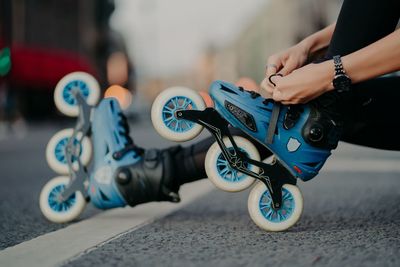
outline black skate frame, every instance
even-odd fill
[[[282,186],[285,184],[296,184],[296,179],[275,157],[271,165],[266,163],[250,159],[245,153],[241,152],[234,140],[229,130],[229,123],[213,108],[207,108],[203,111],[193,110],[177,110],[175,113],[175,118],[188,120],[199,124],[206,128],[215,138],[225,158],[233,169],[262,181],[266,186],[271,196],[273,209],[279,209],[282,205]],[[229,151],[223,141],[223,137],[228,137],[233,147],[233,153]],[[259,173],[254,172],[245,167],[247,163],[259,167]]]
[[[92,107],[86,101],[82,95],[78,90],[73,90],[72,92],[75,98],[78,103],[79,111],[77,122],[73,130],[73,133],[69,140],[67,144],[65,153],[67,161],[69,172],[70,182],[63,192],[61,194],[61,202],[66,200],[77,191],[81,192],[86,200],[89,200],[89,198],[86,186],[88,185],[89,181],[88,173],[86,167],[82,163],[79,156],[79,148],[82,141],[84,137],[91,135],[91,126],[90,119]],[[78,164],[78,169],[74,171],[72,159],[75,157]],[[74,139],[78,141],[76,145],[74,142]],[[82,133],[80,137],[78,137],[78,133]]]

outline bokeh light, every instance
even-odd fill
[[[112,97],[117,99],[120,105],[123,110],[127,109],[131,104],[133,99],[133,97],[132,93],[128,90],[118,85],[111,85],[105,92],[105,98],[109,98]]]
[[[199,93],[205,102],[207,108],[208,107],[213,107],[214,105],[214,104],[209,94],[205,91],[199,91]]]

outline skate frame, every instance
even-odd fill
[[[214,137],[218,143],[225,158],[233,169],[262,181],[266,186],[270,194],[272,201],[272,205],[274,209],[279,209],[282,205],[282,186],[285,184],[296,184],[296,178],[275,158],[272,164],[269,164],[251,159],[239,149],[232,136],[229,130],[228,123],[214,108],[207,108],[203,111],[193,110],[179,110],[175,112],[176,118],[188,120],[199,124],[206,128]],[[233,147],[233,153],[229,151],[223,141],[223,137],[228,137]],[[246,168],[246,163],[259,167],[259,173],[256,173]]]
[[[85,199],[88,199],[88,193],[85,187],[88,183],[89,179],[88,174],[86,168],[82,163],[79,156],[79,149],[81,144],[84,137],[90,135],[91,127],[90,118],[92,106],[88,105],[86,101],[82,95],[79,90],[75,89],[72,92],[78,104],[79,109],[79,113],[76,125],[74,127],[72,136],[70,137],[66,147],[65,153],[69,170],[70,182],[66,188],[61,194],[61,202],[66,200],[77,191],[80,191],[83,195]],[[78,170],[75,171],[73,167],[73,160],[74,156],[76,161],[78,164]],[[82,133],[79,139],[78,137],[78,133]]]

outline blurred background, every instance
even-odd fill
[[[56,0],[0,0],[0,49],[10,47],[12,68],[8,75],[0,78],[0,138],[5,138],[13,131],[22,136],[23,131],[32,123],[62,118],[55,109],[52,94],[57,81],[66,74],[73,71],[87,71],[99,79],[103,92],[109,85],[117,84],[127,88],[133,95],[133,103],[127,111],[132,115],[147,113],[151,100],[163,89],[172,85],[181,85],[204,91],[213,80],[220,79],[236,82],[250,89],[255,89],[263,78],[266,59],[272,53],[292,45],[304,37],[334,21],[338,13],[341,0],[251,0],[243,1],[217,0],[192,1],[182,0]]]

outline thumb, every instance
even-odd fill
[[[278,102],[282,101],[283,100],[283,96],[281,91],[277,89],[275,89],[273,93],[273,97],[272,95],[273,100],[274,100]]]
[[[295,61],[293,60],[288,60],[284,66],[279,72],[280,73],[284,76],[288,75],[289,74],[298,67],[297,66],[297,65]]]

